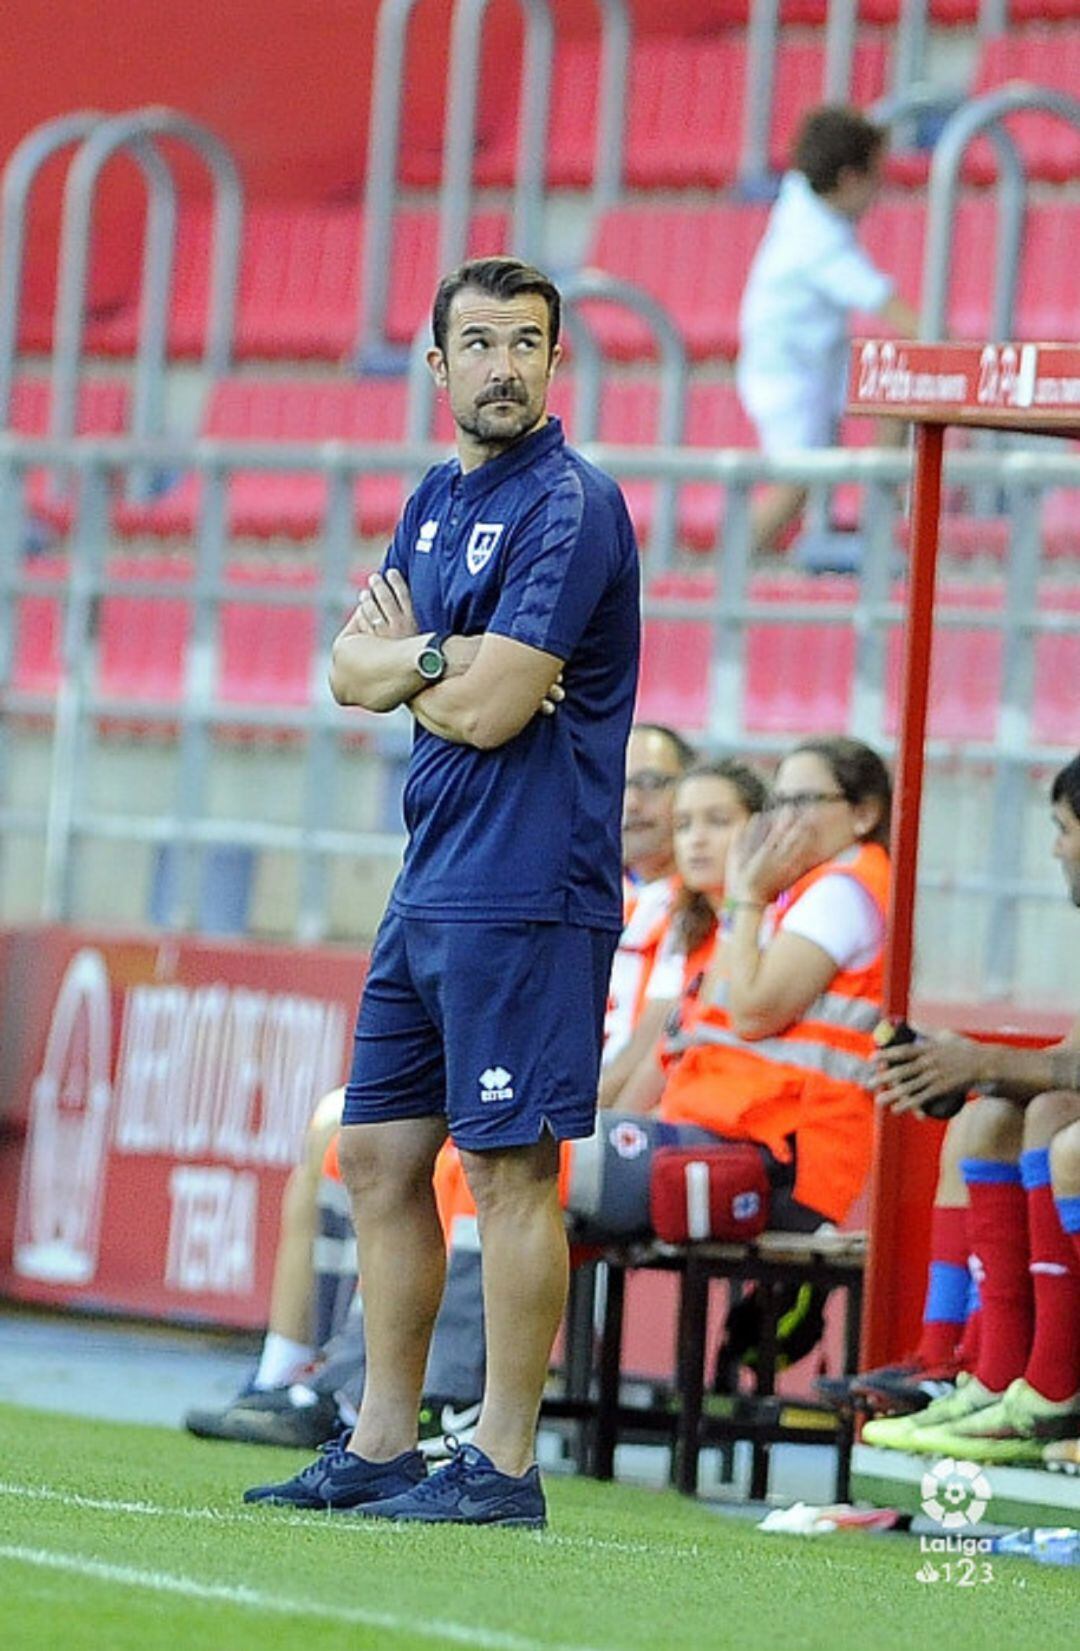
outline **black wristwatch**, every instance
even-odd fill
[[[433,684],[443,679],[448,667],[448,662],[443,649],[448,638],[452,633],[437,633],[421,648],[416,661],[416,669],[426,683]]]

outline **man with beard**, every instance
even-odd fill
[[[357,1428],[286,1485],[256,1488],[247,1498],[416,1521],[542,1526],[547,1510],[533,1457],[537,1414],[567,1287],[567,1244],[557,1193],[558,1143],[592,1134],[609,970],[622,922],[620,827],[625,751],[635,695],[640,628],[638,562],[632,527],[619,489],[567,447],[545,401],[559,353],[560,294],[541,272],[510,258],[470,262],[442,280],[435,299],[429,367],[455,418],[457,458],[431,471],[407,504],[388,554],[334,645],[330,684],[339,703],[385,712],[407,703],[417,724],[403,802],[408,838],[403,867],[380,929],[362,999],[339,1154],[352,1201],[361,1265],[368,1370]],[[459,1149],[478,1209],[483,1255],[488,1378],[476,1438],[430,1479],[416,1447],[418,1410],[430,1336],[444,1286],[445,1250],[430,1182],[435,1158],[448,1133]]]

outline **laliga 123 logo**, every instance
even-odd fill
[[[979,1524],[992,1495],[990,1483],[978,1465],[969,1461],[946,1458],[935,1463],[921,1478],[922,1509],[926,1516],[946,1530],[954,1531]]]

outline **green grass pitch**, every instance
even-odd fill
[[[719,1516],[674,1494],[549,1477],[550,1527],[546,1533],[386,1527],[359,1519],[244,1507],[239,1496],[248,1484],[286,1476],[304,1461],[294,1453],[206,1443],[163,1429],[81,1421],[20,1408],[0,1407],[0,1645],[13,1651],[237,1651],[258,1647],[333,1651],[411,1651],[471,1646],[478,1651],[699,1651],[779,1646],[786,1651],[912,1651],[916,1648],[1058,1651],[1076,1645],[1077,1574],[994,1558],[992,1581],[973,1587],[917,1582],[920,1555],[913,1539],[848,1534],[812,1539],[766,1537],[742,1520]]]

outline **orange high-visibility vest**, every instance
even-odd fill
[[[653,970],[670,926],[672,910],[680,885],[678,877],[670,876],[638,887],[624,877],[624,924],[612,965],[604,1027],[605,1058],[609,1060],[626,1046],[641,1016]]]
[[[695,1124],[725,1137],[759,1140],[781,1161],[791,1161],[791,1136],[796,1143],[795,1197],[831,1220],[842,1220],[862,1188],[870,1164],[874,1112],[870,1092],[873,1031],[880,1016],[884,947],[866,969],[838,970],[825,990],[786,1031],[755,1040],[742,1039],[732,1027],[724,982],[717,989],[719,1001],[688,1006],[681,1032],[682,1053],[670,1072],[660,1105],[660,1116],[669,1122]],[[774,906],[774,915],[781,918],[814,883],[827,875],[853,876],[867,891],[886,919],[890,870],[887,852],[877,844],[856,846],[800,878]]]

